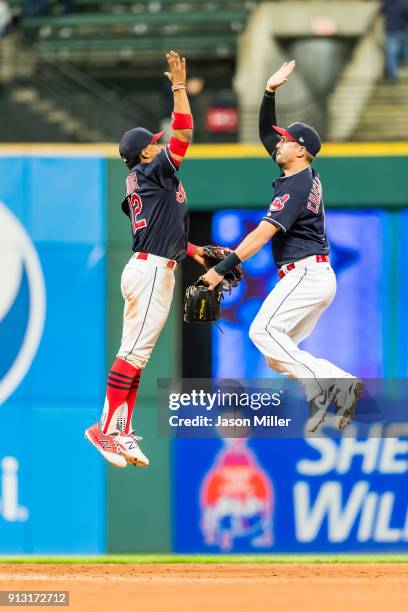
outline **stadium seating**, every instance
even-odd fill
[[[231,58],[235,56],[237,35],[241,32],[251,11],[257,4],[257,0],[152,0],[119,0],[76,0],[74,12],[70,14],[52,13],[39,17],[23,18],[22,25],[27,35],[34,40],[43,56],[48,57],[59,56],[72,61],[86,60],[112,62],[126,58],[141,63],[154,62],[163,55],[163,51],[173,47],[190,57],[220,58]]]

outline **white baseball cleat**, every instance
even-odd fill
[[[317,431],[320,425],[324,422],[327,411],[333,398],[333,391],[334,387],[330,386],[319,395],[310,402],[310,416],[307,423],[306,428],[307,432],[313,432]]]
[[[346,378],[337,383],[334,394],[334,400],[336,407],[336,412],[335,427],[340,430],[344,430],[352,421],[355,417],[355,408],[357,403],[363,394],[364,384],[362,380],[354,378],[350,380]]]
[[[134,435],[133,431],[128,434],[120,432],[117,437],[117,441],[120,451],[127,462],[133,465],[143,467],[149,467],[149,459],[144,454],[140,448],[138,442],[142,440],[142,437]]]
[[[108,462],[117,467],[124,468],[127,466],[127,462],[121,451],[117,442],[117,434],[103,434],[98,423],[96,423],[85,431],[85,437],[102,455]]]

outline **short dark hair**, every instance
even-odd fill
[[[305,158],[307,162],[311,164],[314,160],[315,159],[313,155],[308,151],[306,149],[306,153]]]
[[[134,159],[130,160],[125,160],[125,162],[126,166],[130,169],[141,162],[141,157],[139,153]]]

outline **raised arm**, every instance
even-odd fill
[[[261,104],[259,116],[259,134],[261,142],[270,156],[275,160],[276,146],[279,140],[278,134],[271,129],[271,125],[276,125],[275,100],[275,93],[272,93],[266,90]]]
[[[185,156],[187,149],[192,137],[193,129],[193,120],[190,105],[186,91],[186,58],[180,58],[178,53],[171,51],[166,56],[168,64],[168,71],[164,73],[172,84],[172,89],[174,100],[174,110],[172,116],[172,138],[169,144],[169,148],[173,159],[174,159],[180,164]]]
[[[293,71],[295,67],[295,61],[293,60],[288,63],[284,63],[277,72],[274,73],[268,80],[265,93],[261,104],[259,118],[259,134],[262,143],[270,156],[275,160],[276,146],[280,138],[272,129],[272,125],[276,125],[275,96],[275,92],[277,88],[286,83],[290,75]]]

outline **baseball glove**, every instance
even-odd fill
[[[212,268],[227,257],[232,251],[231,249],[224,247],[212,245],[203,246],[203,254],[204,264],[207,271]],[[242,279],[243,273],[242,265],[240,264],[235,266],[234,270],[224,276],[223,289],[229,289],[237,286]]]
[[[201,323],[214,321],[218,320],[220,313],[222,294],[220,285],[214,290],[210,291],[208,287],[199,279],[195,284],[190,286],[186,289],[184,303],[184,321],[188,323]]]

